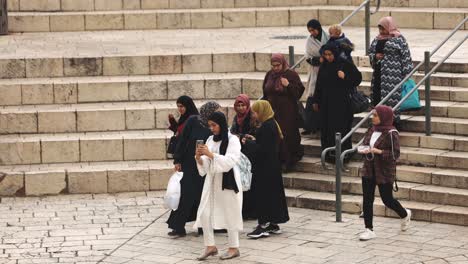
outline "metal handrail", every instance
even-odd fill
[[[398,84],[394,88],[388,95],[377,104],[377,106],[384,104],[411,76],[425,63],[422,60],[418,65],[414,67],[412,71]],[[450,33],[434,50],[430,52],[430,56],[434,55],[462,26],[468,21],[468,16],[456,26]],[[368,120],[372,113],[368,113],[364,118],[360,120],[357,125],[355,125],[347,135],[342,138],[341,143],[342,144],[352,136],[360,127],[363,124]],[[335,145],[334,147],[330,147],[323,150],[321,154],[321,158],[322,166],[327,169],[333,169],[328,167],[325,161],[326,154],[330,151],[335,149]],[[343,161],[346,154],[350,153],[355,152],[358,146],[362,143],[362,139],[358,145],[351,149],[344,151],[341,155],[341,160]]]
[[[369,34],[370,30],[370,15],[372,15],[378,12],[380,8],[381,0],[377,0],[376,7],[374,11],[370,11],[370,2],[373,0],[366,0],[351,13],[338,24],[342,26],[347,22],[363,8],[365,7],[366,9],[365,15],[366,17],[365,21],[366,23],[365,28],[366,26],[366,56],[370,40]],[[307,55],[303,55],[298,61],[298,62],[291,66],[290,69],[293,70],[299,66],[303,61],[307,59]]]

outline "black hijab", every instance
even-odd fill
[[[334,56],[334,62],[340,62],[340,52],[338,48],[334,44],[328,43],[321,47],[320,52],[323,57],[323,53],[327,50],[332,52]],[[330,63],[325,59],[324,61],[327,63]]]
[[[323,30],[321,24],[318,20],[314,19],[311,19],[307,24],[307,28],[310,28],[318,30],[319,32],[318,36],[314,38],[320,41],[321,41]]]
[[[182,115],[180,117],[178,121],[178,125],[180,125],[184,123],[191,115],[199,115],[199,113],[191,97],[187,96],[184,95],[179,97],[176,102],[178,104],[182,104],[186,109],[185,113]]]
[[[229,133],[228,126],[226,118],[224,114],[220,112],[214,112],[207,120],[214,122],[220,126],[220,132],[218,135],[214,135],[213,138],[214,141],[217,142],[221,141],[220,150],[219,149],[220,155],[225,155],[226,153],[229,142]],[[237,194],[239,191],[235,178],[233,168],[227,172],[223,173],[222,187],[223,191],[225,189],[233,190]]]

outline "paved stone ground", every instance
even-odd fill
[[[0,58],[70,57],[103,56],[117,55],[128,56],[167,54],[185,54],[235,52],[282,52],[287,53],[289,44],[295,46],[297,53],[304,53],[305,39],[282,40],[272,38],[280,36],[298,36],[307,37],[306,27],[279,27],[277,28],[210,29],[202,30],[165,30],[131,31],[77,32],[51,33],[33,33],[8,35],[0,37]],[[402,29],[402,33],[408,40],[414,59],[422,59],[425,50],[431,50],[443,39],[448,35],[449,30],[430,30]],[[345,27],[344,31],[349,38],[355,42],[356,48],[354,55],[364,55],[364,28]],[[454,45],[466,35],[468,31],[459,31],[432,59],[436,60],[446,54]],[[449,61],[465,63],[468,56],[468,42],[464,43]],[[376,26],[371,32],[371,38],[377,34]]]
[[[0,263],[181,263],[186,264],[199,262],[194,260],[203,250],[202,237],[198,237],[192,232],[186,238],[176,239],[168,238],[166,220],[168,215],[162,204],[162,192],[142,192],[111,195],[72,195],[35,198],[2,198],[0,205]],[[454,226],[421,222],[413,222],[412,228],[403,234],[399,230],[399,219],[375,218],[375,229],[380,238],[369,242],[359,242],[356,237],[362,228],[362,220],[355,215],[344,215],[344,223],[334,223],[334,213],[330,212],[290,208],[291,221],[283,226],[283,234],[260,240],[250,240],[246,238],[245,232],[241,234],[241,258],[223,263],[348,263],[423,263],[428,264],[451,263],[468,263],[468,227]],[[220,250],[226,249],[226,235],[216,235]],[[245,230],[249,231],[256,223],[251,221],[245,224]],[[208,263],[219,263],[218,258],[212,258]]]

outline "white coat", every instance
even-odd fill
[[[306,55],[308,58],[313,57],[321,56],[320,52],[320,48],[328,42],[329,38],[328,34],[326,32],[322,32],[321,42],[315,38],[311,36],[308,37],[306,43]],[[307,85],[308,89],[307,93],[309,98],[310,97],[314,95],[317,77],[318,76],[319,66],[313,66],[309,65],[309,72]]]
[[[242,199],[243,195],[240,175],[240,171],[236,165],[239,163],[241,154],[241,145],[238,137],[229,133],[229,142],[225,155],[220,155],[219,152],[221,141],[217,142],[213,141],[213,136],[208,137],[206,144],[210,152],[214,154],[213,161],[206,156],[202,156],[203,165],[197,164],[198,170],[201,176],[206,176],[200,203],[197,214],[197,219],[194,225],[195,229],[202,227],[201,215],[206,214],[211,215],[211,222],[214,229],[225,229],[235,231],[243,231],[242,206]],[[237,194],[232,190],[222,190],[222,185],[223,173],[232,169],[234,169],[234,175],[239,191]]]

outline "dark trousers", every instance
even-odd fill
[[[378,186],[381,198],[386,207],[390,208],[398,214],[400,218],[406,218],[407,214],[406,210],[402,206],[393,196],[393,183],[382,184],[376,185],[375,177],[371,178],[366,178],[362,177],[363,203],[363,209],[364,215],[365,227],[369,229],[373,229],[373,207],[375,195],[375,190],[376,186]]]

